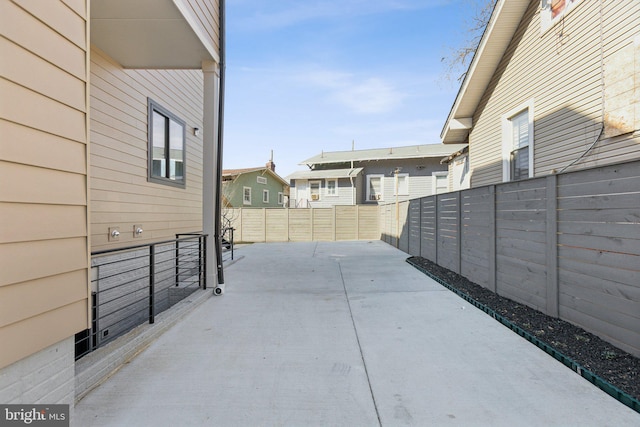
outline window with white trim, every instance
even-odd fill
[[[249,187],[243,187],[243,204],[246,205],[251,205],[251,188]]]
[[[284,194],[282,192],[278,192],[278,205],[284,205]]]
[[[398,189],[397,191],[397,195],[405,196],[409,195],[409,174],[407,173],[399,173],[398,176],[398,181],[397,185]],[[396,195],[395,186],[394,188],[394,195]]]
[[[326,184],[326,194],[329,196],[334,196],[338,195],[337,190],[338,186],[337,183],[337,179],[327,179]]]
[[[185,162],[186,158],[185,135],[185,122],[169,111],[152,100],[148,98],[148,181],[185,188]]]
[[[321,182],[319,181],[310,181],[309,184],[310,197],[312,201],[320,200],[320,194]]]
[[[525,104],[513,110],[502,117],[503,139],[503,182],[525,179],[533,176],[533,102],[530,101]]]
[[[257,183],[262,184],[267,184],[267,178],[262,176],[257,176]]]
[[[379,201],[383,200],[383,183],[384,175],[380,174],[373,175],[366,175],[366,201]]]
[[[265,190],[267,189],[263,190],[263,203],[269,203],[269,190]]]
[[[438,194],[448,192],[448,172],[440,171],[442,172],[433,172],[432,175],[433,179],[432,180],[432,188],[433,194]]]

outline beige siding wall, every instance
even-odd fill
[[[0,218],[0,343],[0,368],[70,337],[87,327],[88,301],[87,172],[87,8],[84,0],[63,0],[37,1],[16,0],[0,2],[0,59],[0,94]]]
[[[176,233],[200,231],[202,227],[202,136],[196,137],[193,133],[193,127],[202,128],[203,83],[201,70],[125,70],[99,49],[92,47],[91,64],[91,197],[91,232],[92,250],[126,246],[173,238]],[[179,188],[147,182],[147,118],[148,98],[152,99],[186,122],[186,135],[187,155],[185,168],[187,180],[186,188]],[[121,234],[117,242],[109,242],[109,228],[118,228]],[[144,231],[141,237],[134,239],[133,225],[141,225]]]
[[[583,1],[547,31],[541,32],[539,1],[532,1],[477,110],[474,119],[474,128],[470,136],[470,156],[474,187],[502,181],[502,115],[531,100],[534,105],[534,176],[545,175],[561,169],[581,156],[599,135],[605,116],[603,66],[609,57],[625,47],[637,49],[640,20],[640,3],[632,0],[623,0],[615,2]],[[627,160],[640,157],[637,134],[630,133],[602,141],[573,167],[580,168]],[[633,90],[625,95],[626,104],[633,103]]]

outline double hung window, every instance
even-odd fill
[[[534,122],[533,101],[530,101],[502,116],[502,129],[503,177],[503,181],[514,181],[533,177],[533,167],[534,139],[533,135],[534,127]]]
[[[369,201],[378,201],[383,200],[383,180],[384,176],[376,174],[377,175],[367,175],[366,179],[367,183],[366,200]]]

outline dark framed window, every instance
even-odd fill
[[[186,125],[184,121],[149,98],[148,101],[148,181],[185,188],[186,184]]]

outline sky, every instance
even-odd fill
[[[475,9],[474,0],[226,0],[226,71],[223,169],[262,167],[270,158],[272,149],[277,173],[283,178],[297,170],[308,169],[298,163],[322,152],[361,149],[440,143],[440,133],[459,88],[457,79],[448,79],[441,58],[447,55],[467,37],[464,28],[468,26]]]

